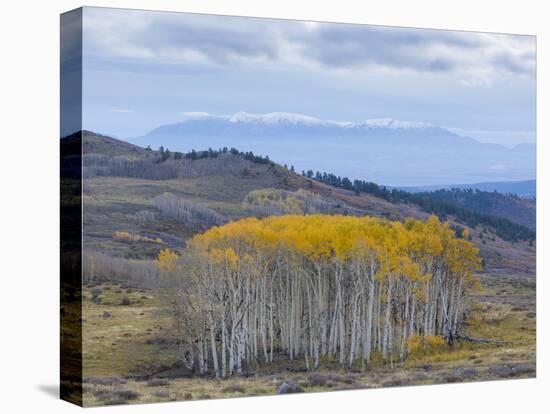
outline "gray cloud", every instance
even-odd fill
[[[364,71],[383,69],[424,73],[450,73],[461,77],[467,82],[488,81],[499,76],[519,75],[533,77],[535,69],[535,37],[523,36],[374,26],[217,16],[91,8],[85,8],[85,53],[91,57],[108,58],[143,59],[159,62],[254,66],[264,64],[276,64],[282,67],[304,67],[310,70],[343,70]]]
[[[493,56],[492,62],[496,67],[501,68],[512,73],[530,75],[535,67],[535,60],[530,53],[523,53],[519,56],[515,56],[510,54],[504,53],[498,53]]]
[[[305,55],[325,67],[332,68],[358,68],[368,66],[384,66],[396,69],[406,69],[421,72],[457,72],[471,75],[480,74],[490,75],[495,73],[506,74],[533,75],[535,62],[534,37],[435,30],[335,24],[317,26],[316,30],[307,32],[306,36],[299,35],[295,40],[298,44],[302,44]]]
[[[185,16],[185,19],[153,19],[145,30],[149,35],[140,43],[151,51],[166,49],[172,49],[177,53],[178,49],[190,49],[204,55],[213,61],[221,63],[226,63],[239,58],[266,58],[272,60],[277,60],[278,48],[273,38],[257,24],[246,25],[232,24],[227,24],[227,19],[219,16],[211,16],[212,21],[205,25],[202,17],[195,19],[191,16]],[[137,37],[141,40],[141,33],[137,33]]]
[[[475,42],[458,34],[454,35],[444,32],[427,30],[334,24],[334,25],[321,26],[304,37],[295,39],[299,43],[303,43],[305,55],[327,67],[345,68],[352,67],[359,67],[367,65],[379,65],[397,68],[405,68],[420,71],[432,71],[437,72],[451,70],[456,67],[456,62],[448,56],[437,53],[429,53],[430,48],[436,46],[443,46],[446,50],[452,47],[469,48],[476,47]]]

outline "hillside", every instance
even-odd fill
[[[80,145],[81,138],[84,146],[83,151],[84,154],[101,154],[107,156],[122,156],[130,158],[133,157],[140,157],[146,155],[146,150],[143,148],[125,141],[96,133],[91,131],[84,130],[80,133],[76,133],[66,137],[62,138],[62,142],[65,148],[69,148],[73,145]]]
[[[118,259],[153,259],[162,248],[181,249],[189,237],[213,225],[248,216],[300,211],[304,213],[317,212],[348,215],[371,215],[403,220],[408,217],[427,218],[428,213],[412,203],[389,201],[372,194],[340,188],[298,174],[264,157],[229,149],[194,152],[188,154],[149,150],[89,132],[84,132],[84,144],[87,149],[84,159],[84,220],[85,228],[84,243],[87,251],[99,255],[116,255]],[[509,274],[534,274],[535,248],[525,241],[511,242],[498,237],[490,227],[479,226],[471,230],[472,239],[480,248],[486,272]],[[458,229],[468,227],[448,215],[448,220]]]
[[[531,199],[520,198],[517,196],[477,190],[467,190],[454,189],[450,190],[439,190],[428,193],[420,193],[418,194],[428,196],[433,199],[456,204],[484,214],[505,218],[513,222],[527,227],[533,230],[536,230],[536,202]]]

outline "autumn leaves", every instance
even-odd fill
[[[476,248],[464,238],[457,237],[454,231],[434,217],[425,222],[410,219],[403,223],[368,217],[334,216],[325,215],[295,216],[291,215],[261,219],[249,218],[215,227],[192,239],[180,257],[164,251],[158,261],[169,289],[180,340],[180,357],[189,367],[202,373],[225,377],[280,358],[303,359],[306,370],[318,368],[321,360],[332,359],[351,369],[367,368],[375,352],[388,363],[405,360],[411,338],[453,337],[461,327],[468,309],[468,291],[477,283],[472,273],[480,266]]]

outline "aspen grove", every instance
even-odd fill
[[[288,215],[261,219],[247,218],[216,227],[194,237],[180,255],[164,250],[159,256],[158,262],[173,309],[178,337],[179,359],[195,372],[221,377],[242,373],[254,366],[271,363],[284,358],[302,360],[307,370],[317,369],[321,361],[332,360],[349,369],[366,369],[375,357],[390,363],[405,360],[412,341],[446,341],[451,345],[463,326],[469,307],[469,292],[479,283],[473,274],[480,266],[478,251],[464,234],[457,237],[454,230],[434,216],[425,221],[409,219],[403,223],[378,218],[330,215]]]

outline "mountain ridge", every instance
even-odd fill
[[[128,139],[134,144],[156,148],[163,147],[178,151],[187,152],[198,147],[209,148],[236,147],[244,151],[268,154],[283,164],[294,165],[298,170],[319,169],[356,179],[365,179],[392,186],[412,186],[472,183],[490,181],[518,181],[535,177],[535,147],[527,145],[510,148],[497,144],[479,142],[472,138],[458,135],[442,127],[425,123],[402,121],[386,118],[354,122],[329,121],[300,114],[277,112],[262,114],[241,113],[220,116],[199,112],[187,117],[183,122],[161,125],[143,136]]]
[[[483,182],[468,184],[459,184],[439,185],[429,186],[407,187],[394,187],[394,188],[410,192],[428,192],[440,190],[464,189],[468,189],[492,192],[493,191],[503,194],[514,194],[520,197],[531,198],[536,197],[536,179],[531,180],[511,181]]]
[[[226,120],[233,123],[250,123],[254,122],[259,123],[274,124],[279,123],[296,124],[317,125],[334,126],[344,128],[355,128],[359,127],[372,128],[388,127],[394,129],[409,129],[416,128],[420,129],[439,128],[445,129],[453,135],[458,135],[445,128],[434,125],[430,123],[417,121],[404,121],[391,118],[375,118],[358,121],[343,121],[327,120],[316,117],[298,113],[286,112],[271,112],[260,114],[255,114],[244,111],[240,111],[230,115],[216,115],[205,112],[188,112],[183,114],[188,118],[179,122],[171,124],[172,125],[199,119],[215,119]]]

